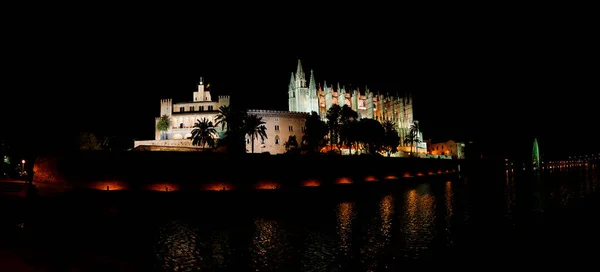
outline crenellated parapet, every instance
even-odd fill
[[[289,111],[269,110],[255,109],[251,109],[247,111],[248,114],[252,114],[281,115],[299,117],[305,117],[309,115],[308,113],[304,112]]]
[[[230,103],[230,96],[228,95],[218,95],[218,102],[220,106],[228,106]]]

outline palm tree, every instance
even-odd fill
[[[206,117],[201,120],[197,120],[193,127],[194,128],[191,133],[192,135],[192,145],[201,145],[203,150],[207,144],[211,148],[215,146],[215,142],[214,138],[217,133],[215,127],[212,122],[207,119]]]
[[[332,150],[334,143],[337,144],[339,139],[339,125],[341,109],[340,105],[334,104],[328,110],[326,115],[327,123],[329,130],[329,138],[330,150]]]
[[[245,131],[247,136],[251,137],[252,145],[252,153],[254,153],[254,139],[259,137],[264,141],[267,137],[266,132],[267,128],[263,125],[266,123],[262,121],[262,117],[257,117],[257,115],[251,115],[253,114],[246,116],[245,121]]]
[[[164,132],[168,130],[170,126],[170,121],[168,115],[165,114],[160,117],[157,123],[157,129],[160,131],[161,135],[161,140],[164,140],[165,136]]]
[[[384,131],[385,129],[384,146],[388,157],[390,157],[392,153],[396,153],[397,152],[397,148],[400,143],[400,138],[395,128],[396,124],[388,120],[387,120],[383,123]]]
[[[217,128],[220,124],[221,126],[221,130],[225,132],[225,128],[227,125],[227,131],[230,129],[228,125],[231,121],[232,116],[232,112],[230,106],[228,105],[223,105],[219,107],[218,112],[215,118],[215,125]]]
[[[412,152],[415,141],[417,144],[415,153],[418,153],[418,143],[420,142],[419,135],[419,126],[418,121],[414,121],[410,128],[408,135],[405,136],[404,143],[405,145],[410,144],[411,148],[410,147],[411,157],[413,154]]]

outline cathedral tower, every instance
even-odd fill
[[[289,111],[304,112],[310,112],[312,108],[311,104],[312,97],[307,86],[306,81],[306,76],[302,68],[301,62],[299,59],[296,74],[292,73],[289,86],[288,102],[289,106]],[[315,92],[314,98],[316,101],[316,85],[314,85]],[[312,77],[312,72],[311,75],[311,80],[313,80]]]

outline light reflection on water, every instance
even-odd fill
[[[148,261],[162,271],[212,271],[225,269],[231,271],[301,271],[379,271],[389,269],[396,262],[415,259],[428,260],[461,246],[466,239],[481,239],[483,244],[489,239],[486,235],[467,238],[464,229],[492,218],[497,222],[520,226],[530,223],[523,219],[534,213],[548,213],[552,210],[570,205],[580,198],[598,193],[598,170],[590,167],[586,169],[554,169],[536,177],[528,174],[502,173],[493,178],[442,180],[412,183],[396,187],[359,190],[344,194],[327,193],[326,197],[302,195],[270,199],[274,194],[251,197],[239,195],[223,201],[221,194],[204,205],[190,205],[177,198],[177,192],[156,195],[160,197],[137,203],[135,209],[117,201],[95,201],[107,222],[98,225],[81,223],[81,229],[100,231],[107,237],[124,232],[123,237],[134,235],[125,231],[123,225],[132,224],[122,219],[145,212],[137,217],[144,223],[129,228],[140,232],[141,240],[153,240]],[[41,224],[50,224],[53,220],[39,220]],[[68,210],[76,206],[66,201]],[[496,224],[494,231],[501,230],[501,224]],[[163,196],[176,196],[167,201]],[[155,207],[160,207],[160,212],[152,212]],[[120,247],[119,243],[114,243],[115,250]]]
[[[350,202],[344,202],[339,204],[338,203],[337,216],[337,220],[338,224],[337,226],[337,230],[339,237],[339,244],[340,252],[343,256],[347,256],[351,253],[352,243],[352,222],[355,216],[354,211],[354,203]]]
[[[159,236],[160,238],[156,246],[156,252],[160,267],[166,271],[195,271],[200,267],[202,259],[198,246],[198,231],[185,222],[179,221],[173,221],[168,223],[159,230]]]
[[[251,256],[251,266],[257,271],[276,271],[285,263],[289,256],[287,250],[289,246],[282,228],[279,223],[273,220],[269,220],[260,218],[254,218],[255,229],[250,250]]]
[[[404,213],[404,227],[403,232],[405,236],[405,258],[416,259],[422,257],[422,254],[426,254],[430,244],[434,237],[434,225],[436,217],[435,212],[435,198],[430,191],[430,184],[421,184],[415,189],[408,191],[406,199],[406,209]]]
[[[516,205],[516,194],[515,179],[514,172],[508,172],[507,170],[506,175],[506,181],[504,193],[506,198],[505,204],[506,208],[506,215],[509,219],[513,217],[514,213],[514,209]]]
[[[446,227],[445,225],[446,235],[446,246],[451,247],[454,243],[452,228],[454,198],[454,194],[451,181],[447,181],[445,184],[445,202],[446,214],[445,219]]]

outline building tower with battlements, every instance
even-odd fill
[[[155,127],[155,140],[184,140],[191,137],[191,132],[196,121],[205,118],[215,123],[215,118],[218,112],[220,106],[229,105],[231,98],[227,95],[220,95],[214,100],[209,89],[210,84],[205,86],[201,76],[197,91],[193,93],[192,101],[173,103],[172,99],[160,99],[160,115],[154,119],[156,124],[161,116],[168,116],[170,121],[171,126],[165,134],[165,138],[161,139],[161,132]],[[220,127],[216,129],[220,133]]]

